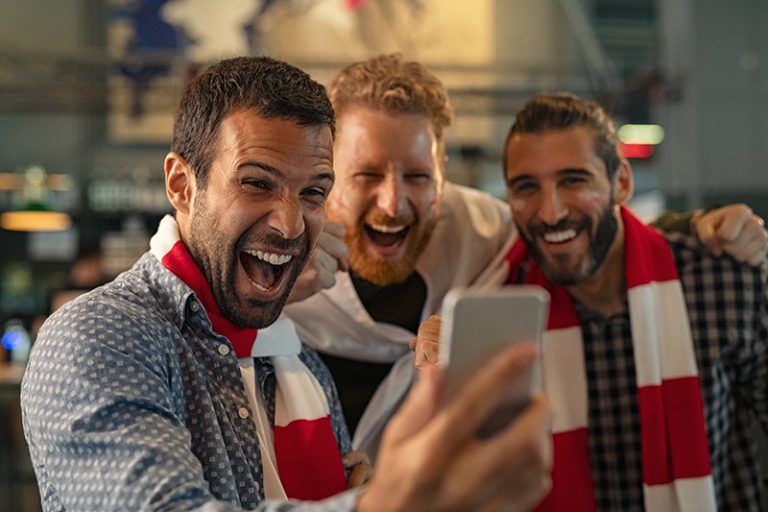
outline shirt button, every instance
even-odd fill
[[[244,419],[248,418],[249,414],[248,410],[246,408],[242,407],[238,409],[238,416],[239,414],[240,418]]]
[[[192,302],[190,306],[191,310],[194,312],[195,312],[199,311],[200,307],[198,303],[196,302]]]
[[[260,486],[258,482],[253,482],[255,491],[258,492],[259,492],[260,488]]]
[[[220,354],[220,355],[224,356],[228,355],[230,351],[229,347],[225,344],[222,344],[218,346],[218,351]]]

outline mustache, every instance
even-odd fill
[[[306,235],[303,235],[295,239],[288,239],[276,234],[259,234],[258,236],[248,239],[247,243],[244,238],[238,245],[238,250],[243,250],[246,246],[258,245],[275,251],[301,255],[309,252],[309,246]]]

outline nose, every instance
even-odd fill
[[[539,218],[545,223],[549,225],[554,225],[564,218],[568,215],[568,209],[557,188],[558,187],[543,187],[542,192],[542,201],[538,213]]]
[[[270,228],[279,233],[283,238],[292,240],[297,238],[303,234],[305,230],[305,226],[302,208],[299,199],[281,197],[276,199],[276,203],[268,219]]]
[[[377,192],[377,207],[393,218],[399,216],[407,207],[407,200],[402,179],[395,173],[390,173],[386,177],[379,186]]]

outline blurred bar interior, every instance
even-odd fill
[[[746,202],[763,217],[768,217],[768,97],[768,2],[761,0],[704,1],[700,0],[347,0],[245,0],[220,3],[203,0],[6,0],[0,3],[0,328],[0,511],[39,511],[39,502],[21,431],[17,391],[27,355],[41,321],[64,301],[107,280],[128,267],[148,246],[148,235],[168,208],[163,186],[162,162],[169,145],[173,111],[185,81],[217,57],[265,53],[302,66],[323,83],[344,64],[379,53],[397,51],[428,64],[447,84],[457,116],[447,135],[449,179],[503,195],[499,152],[514,113],[528,96],[538,91],[569,90],[598,100],[611,109],[621,130],[625,154],[632,159],[637,181],[635,208],[647,217],[665,209],[689,209],[736,201]]]

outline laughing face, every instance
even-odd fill
[[[434,229],[443,189],[443,170],[438,142],[429,118],[419,114],[392,114],[379,110],[356,106],[343,114],[337,121],[338,130],[334,155],[337,184],[329,204],[329,218],[341,223],[346,229],[345,240],[350,250],[350,265],[353,271],[373,283],[384,285],[403,281],[411,274]]]
[[[617,203],[625,201],[631,193],[631,177],[627,168],[623,164],[614,177],[613,182],[609,181],[604,162],[595,154],[593,135],[588,127],[576,126],[567,129],[540,133],[515,134],[510,140],[506,150],[506,178],[508,185],[508,201],[520,234],[538,265],[549,279],[561,285],[570,286],[578,284],[594,275],[615,247],[619,228]]]
[[[216,156],[212,163],[204,187],[197,182],[183,159],[178,157],[179,174],[175,175],[166,159],[167,186],[176,210],[181,235],[193,258],[207,279],[215,299],[224,316],[240,327],[261,328],[275,321],[322,228],[326,200],[333,183],[331,130],[326,126],[302,126],[291,120],[263,118],[251,111],[238,111],[226,117],[219,127]]]

